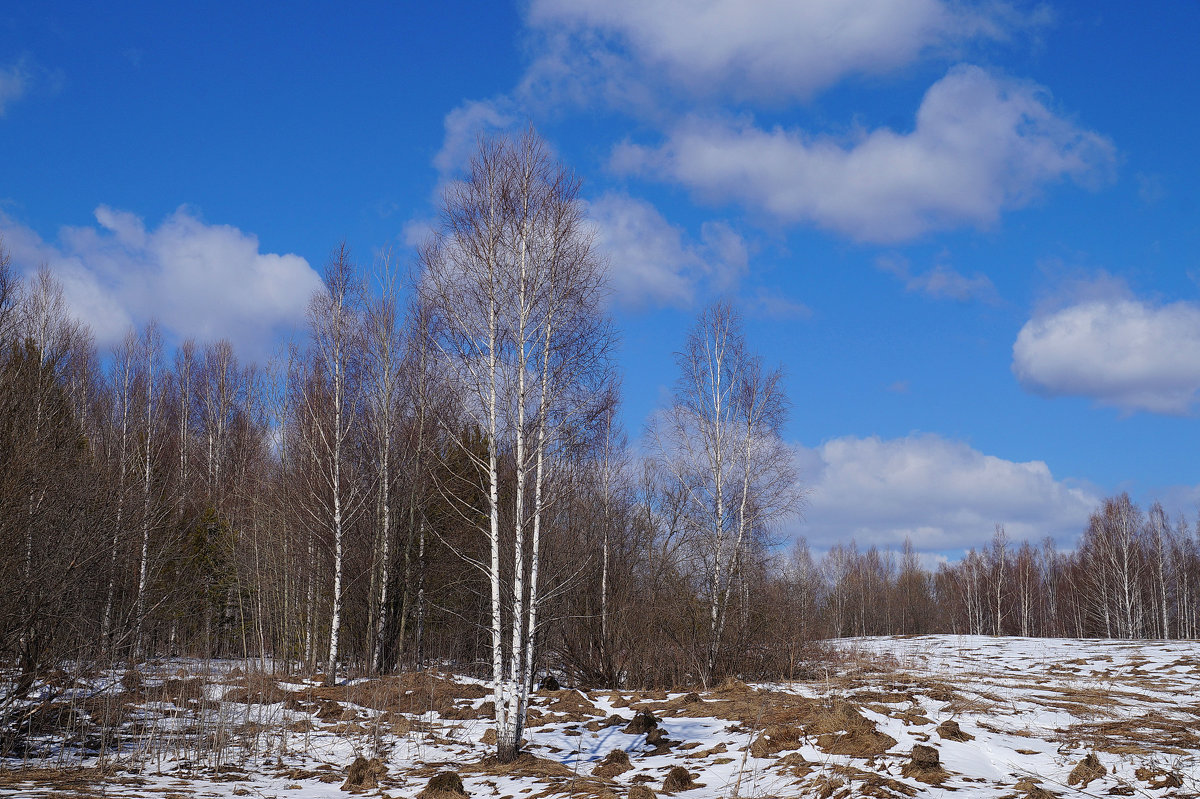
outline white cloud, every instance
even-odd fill
[[[153,317],[174,336],[207,340],[229,338],[245,358],[262,359],[269,355],[275,335],[287,327],[303,324],[307,302],[322,281],[303,257],[260,252],[257,237],[227,225],[208,225],[186,208],[180,208],[154,229],[147,229],[143,221],[131,213],[101,206],[95,210],[96,226],[62,228],[57,243],[43,241],[36,233],[0,214],[0,230],[16,264],[28,273],[45,262],[64,285],[64,293],[74,313],[92,328],[101,347],[117,342],[131,324],[141,325]]]
[[[1010,537],[1037,542],[1049,534],[1062,542],[1071,541],[1082,531],[1099,498],[1092,492],[1054,478],[1044,461],[1016,462],[984,454],[962,442],[930,434],[916,434],[897,439],[842,437],[799,452],[798,463],[811,491],[801,533],[819,550],[854,538],[860,546],[880,545],[899,549],[908,536],[919,551],[952,552],[981,545],[991,538],[995,523],[1004,524]]]
[[[928,90],[918,111],[914,131],[903,134],[884,128],[862,133],[848,141],[777,128],[767,131],[746,122],[692,118],[675,127],[659,149],[624,143],[613,152],[612,165],[619,172],[647,174],[684,185],[713,202],[737,201],[787,223],[809,223],[866,241],[894,243],[934,230],[995,223],[1002,211],[1026,205],[1045,187],[1069,177],[1086,185],[1106,178],[1115,160],[1111,141],[1056,115],[1046,104],[1046,91],[1030,84],[998,78],[973,65],[957,66]]]
[[[448,113],[444,120],[445,133],[442,147],[432,161],[444,180],[450,175],[464,168],[476,152],[479,137],[508,129],[518,120],[509,101],[502,97],[493,100],[467,101]]]
[[[904,284],[906,291],[924,294],[935,299],[951,299],[961,302],[976,300],[991,303],[998,302],[998,294],[990,278],[978,272],[968,276],[942,263],[938,263],[925,272],[914,272],[907,258],[893,254],[876,258],[876,267],[895,276]]]
[[[689,90],[695,95],[727,94],[739,99],[803,99],[849,75],[886,73],[933,52],[948,52],[975,38],[1000,39],[1030,22],[1004,4],[995,2],[967,4],[934,0],[760,0],[708,0],[698,3],[687,0],[532,0],[526,22],[537,34],[534,45],[535,58],[524,84],[529,95],[552,95],[584,103],[601,99],[650,110],[652,96],[669,96],[670,92],[654,93],[648,85],[657,82]]]
[[[588,202],[588,215],[594,231],[596,245],[609,261],[609,285],[617,301],[629,307],[661,305],[689,306],[702,286],[720,292],[733,288],[748,267],[749,249],[743,238],[724,221],[708,221],[701,226],[700,242],[693,241],[682,228],[668,222],[651,203],[616,192],[608,192]]]
[[[1158,306],[1123,293],[1087,297],[1062,307],[1037,314],[1021,328],[1013,347],[1013,372],[1025,389],[1048,396],[1080,396],[1129,412],[1140,410],[1156,413],[1181,415],[1193,412],[1200,394],[1200,305],[1183,301]]]
[[[803,303],[789,298],[775,290],[769,291],[761,286],[750,296],[743,301],[750,314],[778,320],[799,320],[811,318],[813,314],[812,309]]]
[[[9,104],[22,98],[28,91],[31,78],[30,72],[23,60],[9,67],[0,67],[0,117],[4,116]]]

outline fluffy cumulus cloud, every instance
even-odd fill
[[[657,95],[649,85],[659,81],[690,90],[694,95],[720,94],[742,99],[803,99],[849,75],[885,73],[932,52],[948,51],[976,38],[997,39],[1030,22],[1002,3],[963,4],[941,0],[778,0],[707,0],[701,3],[679,0],[649,3],[636,0],[534,0],[528,7],[527,22],[537,35],[535,59],[526,80],[526,88],[538,93],[585,102],[601,98],[636,106]]]
[[[739,233],[723,221],[710,221],[701,226],[699,241],[695,241],[681,228],[672,224],[649,202],[617,192],[609,192],[589,201],[588,216],[594,232],[596,245],[608,262],[610,287],[616,300],[627,307],[645,307],[659,305],[689,306],[702,289],[722,291],[734,288],[748,267],[749,249]]]
[[[95,210],[96,226],[63,228],[56,243],[44,241],[33,231],[0,215],[0,231],[16,265],[28,272],[46,263],[63,284],[65,296],[74,313],[91,327],[100,347],[115,343],[131,325],[140,325],[154,317],[173,336],[206,340],[229,338],[246,358],[261,359],[269,355],[276,335],[282,330],[302,323],[309,298],[322,285],[319,277],[303,257],[260,252],[258,238],[228,225],[208,225],[187,209],[182,207],[153,229],[134,214],[101,206]]]
[[[914,129],[906,134],[883,128],[858,134],[850,140],[810,136],[797,130],[759,128],[749,122],[691,117],[669,131],[662,146],[647,147],[626,143],[615,149],[612,164],[620,172],[642,174],[682,184],[715,203],[734,200],[786,223],[809,223],[868,242],[898,242],[932,231],[965,225],[988,226],[1004,211],[1025,205],[1049,185],[1068,178],[1089,186],[1107,178],[1115,160],[1113,144],[1103,136],[1080,128],[1049,109],[1045,92],[1035,85],[995,77],[979,67],[957,66],[928,90],[918,110]]]
[[[1047,396],[1081,396],[1127,412],[1140,411],[1180,415],[1195,412],[1200,394],[1200,304],[1185,302],[1156,305],[1123,292],[1112,296],[1091,297],[1036,315],[1021,328],[1013,348],[1012,370],[1025,389]]]
[[[896,439],[845,437],[831,440],[813,449],[802,449],[798,457],[801,473],[811,489],[805,522],[799,530],[817,550],[854,539],[861,546],[879,545],[899,548],[908,536],[919,551],[953,553],[987,542],[997,522],[1004,525],[1011,538],[1038,541],[1048,535],[1068,544],[1081,532],[1098,500],[1093,491],[1056,479],[1043,461],[1015,462],[982,453],[964,443],[927,433]]]

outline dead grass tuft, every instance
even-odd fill
[[[947,720],[938,725],[937,730],[940,737],[946,740],[961,742],[973,740],[974,736],[967,733],[961,729],[957,721],[951,720]]]
[[[1107,774],[1107,768],[1101,764],[1095,753],[1090,753],[1073,768],[1068,778],[1068,784],[1073,786],[1078,785],[1082,788],[1086,788],[1091,781],[1101,778]]]
[[[817,745],[831,754],[865,757],[881,755],[896,744],[896,740],[878,730],[876,724],[863,716],[856,707],[842,700],[835,700],[815,716],[806,726],[806,731],[817,734]]]
[[[609,751],[605,758],[591,771],[594,776],[607,779],[611,779],[631,769],[632,765],[628,755],[624,750],[614,749]]]
[[[622,731],[627,734],[634,735],[646,734],[658,727],[658,720],[649,710],[643,710],[638,712],[625,728]]]
[[[592,732],[597,732],[608,727],[628,724],[628,720],[621,716],[617,715],[610,715],[607,719],[601,720],[598,719],[591,721],[584,725],[585,729]]]
[[[1182,778],[1178,773],[1165,771],[1156,768],[1140,767],[1135,772],[1136,779],[1146,782],[1151,790],[1159,790],[1167,788],[1180,788],[1183,784]]]
[[[1056,799],[1060,795],[1050,791],[1040,786],[1037,780],[1030,778],[1026,778],[1017,782],[1015,786],[1016,790],[1020,792],[1024,799]]]
[[[665,793],[673,793],[688,790],[697,787],[692,774],[687,771],[687,769],[681,766],[673,766],[664,780],[662,791]]]
[[[932,785],[940,785],[949,776],[940,763],[940,756],[936,748],[925,745],[917,744],[912,747],[910,762],[904,765],[901,771],[902,775]]]
[[[379,758],[366,759],[360,756],[346,770],[347,776],[341,787],[342,791],[357,792],[377,788],[380,779],[386,776],[386,768]]]
[[[750,753],[753,757],[761,759],[771,756],[781,751],[799,748],[804,735],[803,730],[795,726],[779,725],[771,725],[750,744]]]
[[[442,771],[431,778],[424,789],[416,795],[418,799],[461,799],[468,795],[458,774],[452,771]]]

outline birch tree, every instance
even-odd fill
[[[115,604],[120,546],[124,534],[126,485],[129,462],[129,447],[131,416],[134,411],[133,390],[138,346],[135,331],[129,330],[120,344],[113,348],[111,380],[115,404],[113,436],[115,440],[112,455],[116,459],[115,512],[111,535],[110,559],[106,595],[102,620],[101,638],[105,645],[109,645],[115,619]]]
[[[718,302],[702,312],[676,359],[680,370],[672,406],[658,415],[650,429],[651,447],[662,466],[688,494],[687,519],[696,536],[707,621],[707,649],[701,677],[709,685],[717,668],[729,599],[741,573],[749,547],[762,541],[775,521],[797,510],[802,500],[790,451],[781,439],[788,408],[780,370],[766,370],[760,358],[748,351],[739,316],[729,302]]]
[[[157,454],[156,447],[161,444],[158,434],[158,415],[160,411],[156,404],[162,379],[161,369],[162,337],[156,322],[151,321],[144,330],[138,343],[139,382],[141,383],[143,416],[140,434],[142,438],[139,455],[142,459],[142,529],[135,611],[135,651],[139,657],[142,652],[143,621],[146,611],[146,601],[152,521],[151,495],[154,476],[154,464]]]
[[[361,488],[352,478],[349,460],[350,448],[358,429],[361,341],[358,286],[348,248],[343,243],[326,265],[323,288],[314,294],[308,310],[313,373],[305,380],[301,401],[309,434],[306,438],[311,463],[321,492],[314,507],[314,523],[324,528],[332,538],[333,574],[326,679],[331,683],[336,680],[342,619],[345,534],[353,517],[361,507]]]
[[[474,563],[489,579],[491,598],[491,665],[497,729],[497,756],[503,763],[516,758],[524,726],[540,603],[539,580],[541,538],[561,448],[577,427],[586,422],[598,379],[605,375],[610,336],[607,322],[600,313],[603,272],[584,221],[577,177],[550,157],[543,142],[530,129],[516,141],[484,139],[464,178],[445,192],[440,230],[423,252],[422,291],[437,320],[437,346],[442,364],[459,390],[464,413],[486,437],[486,456],[466,450],[487,488],[487,518],[477,525],[488,542],[489,560]],[[502,469],[511,476],[511,491],[504,491],[507,507],[501,508]],[[512,560],[505,564],[501,549],[506,544]]]
[[[377,262],[376,273],[379,293],[366,303],[364,317],[364,390],[375,454],[376,482],[376,528],[370,596],[370,650],[373,670],[380,673],[385,667],[385,638],[389,591],[393,578],[392,570],[393,552],[392,485],[395,478],[394,445],[402,383],[401,367],[404,357],[397,298],[397,273],[389,253]]]

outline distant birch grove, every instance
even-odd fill
[[[605,263],[593,244],[577,178],[531,130],[517,137],[484,139],[463,178],[447,185],[434,233],[410,264],[386,253],[364,264],[343,244],[333,249],[304,329],[266,364],[246,364],[227,340],[172,342],[154,321],[131,332],[111,351],[98,351],[88,330],[73,318],[49,269],[21,278],[0,243],[0,666],[9,676],[0,692],[0,717],[45,674],[67,662],[111,663],[172,656],[253,658],[265,668],[320,672],[331,683],[354,675],[438,667],[491,680],[499,758],[518,754],[529,693],[545,676],[590,687],[714,685],[728,675],[775,680],[804,673],[813,642],[824,637],[939,632],[1028,636],[1195,638],[1200,627],[1200,540],[1192,524],[1122,495],[1103,500],[1072,550],[1058,550],[1052,540],[1011,541],[1002,526],[981,532],[990,542],[946,563],[921,560],[915,540],[894,551],[843,541],[816,553],[797,538],[805,493],[782,433],[791,407],[803,409],[803,395],[785,396],[785,376],[756,355],[734,305],[722,301],[702,310],[678,353],[674,388],[633,447],[619,424],[617,337],[606,311]]]

